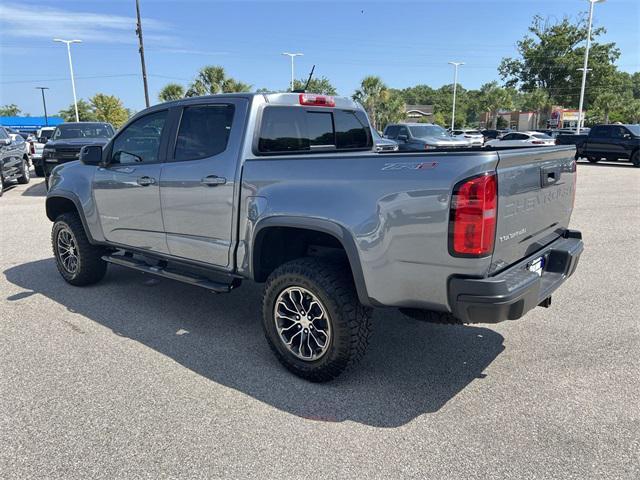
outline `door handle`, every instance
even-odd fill
[[[141,186],[148,186],[150,185],[155,184],[155,179],[151,177],[147,176],[142,176],[137,179],[137,183]]]
[[[219,177],[215,175],[210,175],[201,179],[201,183],[204,185],[211,186],[215,186],[222,185],[226,184],[226,178],[222,177]]]

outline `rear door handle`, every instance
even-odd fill
[[[210,175],[201,179],[201,182],[203,185],[212,186],[224,185],[226,182],[226,178],[222,177],[219,177],[215,175]]]
[[[137,183],[141,186],[148,186],[150,185],[155,184],[155,179],[151,177],[147,176],[142,176],[137,179]]]

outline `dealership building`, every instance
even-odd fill
[[[48,126],[53,127],[65,122],[62,118],[57,116],[51,116],[47,117],[41,116],[37,117],[25,116],[0,116],[0,126],[9,127],[17,131],[28,132],[35,132],[39,129]]]

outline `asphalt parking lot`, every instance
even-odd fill
[[[111,266],[103,283],[82,290],[65,284],[56,271],[50,248],[50,223],[44,215],[44,186],[41,179],[8,189],[0,200],[0,467],[2,478],[417,478],[640,478],[640,255],[640,170],[624,162],[579,166],[578,191],[572,227],[583,231],[586,249],[576,274],[555,296],[550,309],[537,308],[523,320],[496,325],[444,326],[419,323],[393,311],[376,312],[374,339],[361,367],[330,384],[310,384],[289,374],[276,362],[263,338],[259,318],[260,286],[246,285],[228,295],[215,296],[200,289]]]

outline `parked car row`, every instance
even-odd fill
[[[0,127],[0,197],[2,195],[6,182],[16,181],[21,184],[27,184],[30,180],[30,170],[28,154],[25,150],[27,143],[19,134],[13,133],[4,127]]]

